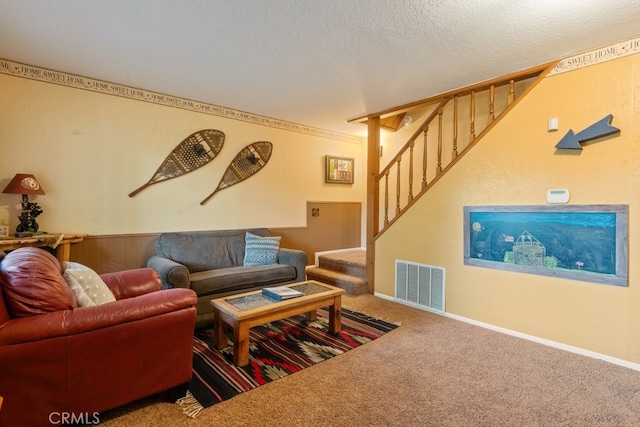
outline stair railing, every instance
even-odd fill
[[[386,230],[423,194],[476,143],[510,110],[516,100],[521,98],[527,92],[545,75],[544,71],[551,69],[552,65],[546,64],[541,66],[423,100],[374,115],[367,116],[369,119],[421,107],[433,109],[387,165],[375,177],[375,191],[379,192],[375,200],[382,200],[384,204],[382,211],[378,206],[374,206],[374,215],[379,215],[376,224],[382,224],[381,228],[375,231],[375,238]],[[469,127],[468,138],[461,140],[458,133],[465,125]],[[462,116],[459,106],[467,104],[469,113],[467,117]],[[414,187],[416,179],[420,180],[420,188],[415,194]],[[479,114],[486,113],[486,120],[480,120]],[[390,203],[394,203],[394,209],[389,208]],[[483,104],[478,105],[478,100],[482,100]]]

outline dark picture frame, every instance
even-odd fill
[[[327,155],[325,157],[325,183],[354,184],[354,158],[342,157]]]
[[[534,205],[530,206],[467,206],[463,207],[464,221],[464,264],[474,266],[512,271],[622,286],[628,286],[628,205]]]

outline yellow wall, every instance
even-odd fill
[[[389,296],[394,295],[394,261],[398,259],[444,267],[446,271],[446,312],[526,334],[593,351],[640,364],[640,272],[633,258],[640,250],[636,212],[640,209],[640,177],[637,166],[640,162],[640,55],[637,54],[545,78],[483,139],[466,155],[389,230],[376,241],[376,292]],[[571,193],[570,204],[629,204],[629,287],[598,284],[463,265],[463,205],[546,205],[546,191],[553,188],[568,188]],[[579,152],[566,153],[556,152],[555,145],[570,128],[577,132],[612,113],[613,125],[621,129],[621,133],[590,144]],[[547,132],[548,118],[559,117],[559,132]]]
[[[363,201],[365,192],[365,145],[363,141],[345,141],[206,114],[4,74],[0,74],[0,185],[3,189],[15,173],[33,173],[43,185],[46,195],[32,197],[45,211],[37,219],[43,231],[85,233],[96,235],[208,229],[223,229],[260,226],[271,227],[305,226],[306,220],[306,201]],[[131,199],[128,194],[151,178],[159,166],[180,141],[195,131],[209,128],[222,130],[226,135],[226,142],[221,152],[212,162],[192,173],[151,186]],[[219,192],[203,207],[199,203],[215,189],[230,161],[247,144],[261,140],[272,141],[273,153],[267,165],[258,174],[239,184]],[[326,154],[355,157],[355,185],[324,184],[324,158]],[[0,224],[9,225],[12,233],[18,223],[20,196],[0,194]]]

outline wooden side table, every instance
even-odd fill
[[[70,244],[82,242],[86,234],[71,234],[65,233],[63,234],[37,234],[33,236],[21,238],[11,237],[0,237],[0,250],[5,251],[13,250],[24,247],[49,247],[53,249],[59,262],[69,261],[70,253]]]

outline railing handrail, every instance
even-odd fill
[[[350,120],[349,122],[365,122],[368,127],[367,193],[366,274],[370,293],[375,290],[375,241],[388,229],[474,146],[534,87],[548,74],[558,62],[554,61],[549,63],[499,77],[386,110]],[[439,103],[439,104],[404,145],[391,159],[389,163],[384,169],[380,170],[379,158],[380,140],[380,120],[383,116],[396,115],[417,107]],[[452,152],[447,164],[442,167],[442,117],[445,107],[450,99],[454,99]],[[458,128],[457,107],[459,97],[470,95],[469,139],[458,153]],[[429,125],[437,116],[439,120],[438,125],[437,167],[435,176],[427,182],[427,154]],[[476,136],[475,127],[475,92],[489,89],[489,119],[485,127]],[[422,174],[422,187],[417,195],[413,196],[414,159],[414,149],[420,133],[424,133]],[[400,184],[400,168],[402,157],[409,149],[408,199],[404,207],[400,208],[401,189]],[[396,189],[396,214],[389,221],[388,216],[389,182],[388,178],[391,168],[398,166]],[[503,86],[506,82],[510,83],[506,107],[496,115],[494,109],[495,86]],[[535,78],[516,99],[514,83]],[[379,228],[381,216],[380,206],[384,199],[384,226]],[[384,198],[379,195],[384,187]],[[384,186],[381,178],[385,177]]]
[[[423,123],[409,139],[400,149],[389,163],[383,170],[378,173],[376,179],[379,181],[381,177],[385,175],[386,172],[394,166],[395,161],[407,151],[411,145],[424,131],[425,127],[427,127],[438,115],[439,110],[445,106],[451,98],[445,97]]]
[[[487,88],[498,83],[513,80],[517,82],[538,76],[541,73],[552,65],[556,65],[557,61],[553,61],[548,63],[512,73],[499,77],[494,78],[478,83],[431,96],[420,100],[398,106],[392,108],[358,117],[348,120],[348,122],[359,122],[366,120],[370,117],[382,117],[391,114],[396,114],[401,111],[417,107],[422,105],[431,103],[445,97],[451,98],[456,95],[461,96],[468,94],[473,91],[477,91],[483,88]]]
[[[496,78],[448,92],[378,113],[367,116],[368,118],[377,117],[383,114],[390,114],[426,104],[434,105],[433,110],[382,170],[373,174],[374,183],[378,189],[382,188],[381,182],[384,178],[385,198],[384,222],[379,230],[375,230],[373,238],[376,238],[390,227],[399,217],[447,171],[456,163],[460,156],[464,154],[498,122],[494,119],[500,118],[510,110],[515,100],[515,82],[534,78],[553,68],[554,62]],[[457,105],[454,106],[454,128],[453,155],[445,166],[441,167],[442,153],[442,117],[444,108],[452,98],[457,100],[465,96],[470,98],[470,104],[471,112],[469,141],[458,155],[456,144],[457,124]],[[427,183],[426,174],[427,168],[426,161],[427,133],[430,125],[434,121],[439,118],[438,130],[438,155],[436,173]],[[423,181],[421,190],[414,196],[413,191],[413,151],[420,134],[425,134],[423,166]],[[475,95],[484,91],[489,91],[489,113],[490,117],[485,127],[475,136]],[[388,219],[388,187],[389,173],[393,168],[397,168],[396,189],[396,212],[392,219]],[[502,87],[510,85],[507,97],[507,106],[495,116],[494,111],[494,97],[496,87]],[[411,154],[409,158],[409,168],[408,190],[401,190],[401,179],[400,166],[408,150]],[[408,201],[401,207],[400,202],[401,194],[408,193]],[[380,206],[375,206],[375,212],[380,212]],[[523,96],[530,88],[526,88],[522,94]]]

